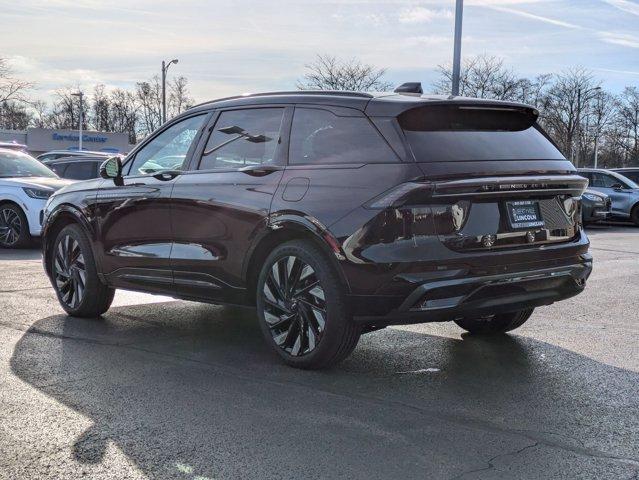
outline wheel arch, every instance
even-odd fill
[[[335,237],[324,227],[318,221],[307,216],[302,216],[287,214],[272,219],[262,235],[253,245],[252,249],[247,254],[242,273],[247,287],[247,295],[249,303],[254,304],[257,282],[262,265],[272,250],[283,243],[294,240],[306,240],[317,246],[323,251],[338,273],[345,287],[350,293],[350,287],[340,264],[344,257],[339,243]]]

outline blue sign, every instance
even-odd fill
[[[52,139],[56,141],[60,141],[79,142],[79,134],[60,134],[54,132],[52,135]],[[83,142],[98,143],[107,143],[107,137],[100,136],[94,135],[83,134],[82,138]]]

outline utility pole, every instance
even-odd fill
[[[82,145],[83,137],[83,92],[79,91],[70,95],[79,97],[79,136],[78,147],[79,151],[83,151],[83,143]]]
[[[167,64],[163,59],[161,68],[162,72],[161,78],[162,86],[162,123],[166,123],[166,76],[169,66],[174,63],[177,64],[179,59],[173,59]]]
[[[463,4],[463,0],[456,0],[455,26],[454,39],[453,73],[452,76],[452,96],[459,96],[460,71],[461,69],[461,53],[462,31]]]

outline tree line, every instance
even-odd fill
[[[130,143],[135,143],[157,129],[162,124],[162,88],[159,76],[154,76],[149,80],[136,83],[133,89],[116,88],[107,90],[103,84],[96,84],[91,91],[84,91],[80,88],[65,87],[56,90],[50,103],[39,100],[30,100],[29,95],[35,86],[31,83],[16,79],[6,61],[0,58],[0,129],[21,130],[31,127],[62,129],[77,129],[79,125],[80,107],[79,97],[75,94],[82,92],[83,128],[87,130],[124,133],[128,134]],[[191,107],[195,103],[188,90],[188,81],[183,75],[167,81],[167,117],[172,117]]]
[[[618,95],[605,90],[592,72],[582,68],[571,68],[559,73],[542,74],[532,78],[522,77],[496,57],[483,55],[467,59],[462,67],[459,93],[464,96],[521,102],[535,106],[540,111],[540,122],[567,158],[571,159],[576,166],[593,166],[596,155],[598,165],[604,167],[639,166],[639,88],[629,85]],[[83,128],[102,131],[127,133],[131,143],[136,143],[161,125],[161,84],[158,75],[149,80],[136,83],[133,89],[106,89],[104,85],[97,85],[90,91],[84,92],[83,113]],[[79,111],[78,88],[62,88],[56,91],[51,102],[31,101],[29,95],[34,87],[31,83],[15,78],[6,61],[0,58],[0,129],[22,130],[28,127],[64,128],[73,129],[78,127]],[[393,88],[384,78],[385,70],[353,60],[345,61],[330,55],[318,55],[314,61],[306,66],[306,72],[297,83],[299,89],[364,90],[388,90]],[[167,83],[167,115],[171,117],[190,107],[194,102],[188,91],[188,80],[184,77],[176,77]],[[451,90],[452,69],[448,66],[438,66],[439,76],[432,86],[433,93],[448,94]]]

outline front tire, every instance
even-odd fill
[[[474,318],[465,318],[454,320],[457,325],[472,334],[490,335],[493,334],[502,334],[515,329],[524,324],[530,317],[534,310],[533,308],[514,312],[490,315]]]
[[[115,290],[103,284],[98,277],[92,249],[88,237],[79,225],[72,224],[65,227],[61,230],[53,244],[49,253],[52,283],[60,303],[63,308],[69,315],[79,317],[98,317],[107,311],[113,299]]]
[[[326,254],[313,244],[305,241],[291,241],[276,248],[265,261],[258,279],[256,293],[259,322],[266,341],[288,365],[299,368],[310,369],[327,368],[345,359],[355,348],[361,333],[361,328],[353,322],[345,301],[345,288]]]
[[[32,240],[29,230],[29,226],[27,218],[21,208],[14,204],[8,203],[0,205],[0,247],[5,248],[23,248],[29,246]]]

